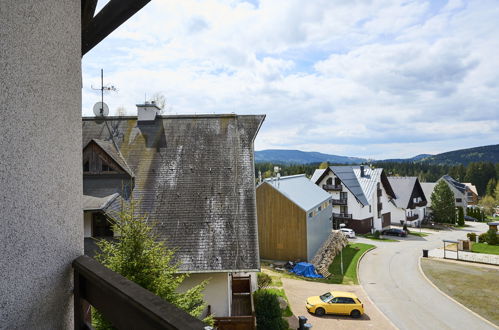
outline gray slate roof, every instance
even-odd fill
[[[449,175],[445,175],[440,178],[446,181],[452,185],[459,191],[464,194],[466,191],[466,185],[462,183],[459,182],[450,176]]]
[[[327,169],[316,169],[313,174],[310,180],[312,182],[316,184],[317,184],[319,179],[326,170]]]
[[[306,178],[305,174],[299,174],[301,175],[286,176],[282,177],[278,180],[275,178],[268,178],[263,181],[269,184],[306,212],[310,211],[319,205],[331,199],[331,195]]]
[[[427,206],[430,207],[431,207],[431,195],[437,183],[421,182],[421,186],[422,188],[427,201]]]
[[[168,247],[177,249],[176,258],[181,264],[181,271],[206,272],[259,269],[253,153],[253,141],[265,116],[209,115],[191,116],[161,116],[151,123],[137,123],[137,117],[109,117],[108,122],[125,161],[135,175],[134,198],[141,201],[141,212],[149,215],[150,221],[155,222],[157,235]],[[104,122],[91,118],[83,118],[83,147],[92,139],[111,141]]]
[[[108,196],[102,197],[98,197],[86,195],[83,195],[83,210],[86,211],[92,211],[101,210],[105,211],[108,207],[119,195],[120,194],[116,193]]]
[[[393,201],[398,208],[408,208],[410,201],[411,196],[417,182],[417,177],[387,177],[395,193],[396,197]]]

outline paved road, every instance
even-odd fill
[[[494,329],[490,324],[482,320],[443,295],[425,280],[419,271],[418,260],[422,253],[422,249],[433,249],[443,246],[442,239],[464,239],[469,231],[482,232],[487,231],[487,226],[482,223],[466,223],[472,226],[461,230],[445,231],[436,232],[426,237],[422,238],[411,236],[400,242],[381,242],[360,238],[355,241],[378,245],[378,248],[367,253],[360,264],[360,282],[378,308],[400,329]]]

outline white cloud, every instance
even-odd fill
[[[454,1],[444,3],[429,1],[302,1],[268,0],[260,1],[257,6],[247,2],[224,0],[205,0],[165,1],[155,0],[84,57],[83,94],[84,115],[91,115],[91,107],[100,97],[89,85],[99,86],[99,67],[105,67],[106,81],[119,87],[119,92],[105,95],[112,111],[123,105],[131,115],[135,112],[135,104],[143,101],[145,96],[160,91],[165,94],[170,111],[176,113],[265,113],[267,117],[256,141],[256,148],[287,148],[320,151],[353,156],[388,157],[402,157],[495,143],[499,137],[499,62],[496,55],[499,50],[498,27],[499,4],[493,1],[474,2]]]

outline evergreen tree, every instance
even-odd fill
[[[486,195],[493,196],[491,197],[496,198],[495,193],[495,191],[497,183],[495,178],[491,178],[488,182],[486,188]]]
[[[178,287],[189,276],[178,272],[179,263],[173,263],[174,251],[167,248],[157,238],[153,233],[153,228],[147,224],[147,216],[137,214],[138,206],[133,200],[130,204],[123,204],[121,212],[117,213],[112,222],[113,231],[119,234],[114,241],[100,240],[97,243],[102,252],[96,256],[97,260],[107,267],[187,312],[193,316],[199,318],[205,309],[206,305],[203,300],[202,292],[206,286],[207,280],[184,292],[177,292]],[[96,309],[93,313],[93,324],[96,329],[112,329],[112,327]],[[204,321],[208,323],[213,323],[212,317],[208,317]]]
[[[464,216],[464,212],[462,207],[458,207],[458,225],[460,226],[464,226],[465,224]]]
[[[448,223],[455,224],[456,218],[455,204],[454,200],[454,196],[451,190],[447,184],[444,180],[440,180],[435,187],[433,192],[431,196],[431,202],[434,215],[435,222]]]
[[[497,182],[497,183],[494,190],[494,196],[498,204],[499,204],[499,182]]]

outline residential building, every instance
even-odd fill
[[[137,105],[139,115],[102,118],[84,118],[82,123],[83,133],[83,157],[84,227],[85,237],[110,237],[114,235],[107,219],[113,217],[120,209],[123,202],[127,203],[131,198],[140,202],[138,212],[147,215],[150,223],[154,224],[155,234],[168,247],[176,250],[175,261],[179,262],[180,271],[191,274],[181,287],[186,290],[206,279],[209,283],[205,290],[205,299],[216,318],[251,314],[251,304],[246,304],[240,300],[250,299],[248,295],[233,295],[233,281],[239,281],[242,274],[254,277],[260,268],[259,259],[254,176],[253,141],[265,116],[208,115],[160,116],[158,107],[152,103]],[[95,247],[88,238],[85,247],[87,253],[95,254]]]
[[[362,165],[356,166],[331,166],[325,169],[316,170],[311,179],[311,181],[332,195],[333,211],[333,227],[338,229],[340,224],[343,224],[359,233],[367,233],[388,228],[391,222],[391,214],[387,207],[391,199],[396,198],[388,179],[383,169],[379,168],[377,169]]]
[[[442,180],[448,185],[452,192],[454,196],[455,206],[463,208],[465,215],[467,210],[468,202],[468,197],[467,192],[469,191],[466,185],[457,181],[448,175],[444,175],[435,183],[421,183],[425,196],[428,202],[427,208],[428,207],[431,213],[431,195],[437,183]]]
[[[437,183],[435,182],[422,182],[420,183],[427,202],[426,209],[426,213],[429,214],[432,212],[431,206],[432,206],[431,196]]]
[[[311,261],[324,242],[329,236],[332,230],[331,221],[332,211],[331,196],[308,180],[305,175],[297,175],[265,179],[256,189],[258,221],[258,230],[261,258],[273,260]]]
[[[478,195],[476,186],[471,183],[463,183],[466,187],[466,195],[467,205],[470,206],[474,206],[478,205]]]
[[[413,227],[418,227],[421,222],[424,218],[426,214],[426,209],[427,201],[422,187],[417,177],[387,177],[393,190],[396,198],[392,199],[388,206],[391,213],[391,224],[401,225],[406,224]]]

